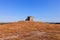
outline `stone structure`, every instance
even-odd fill
[[[34,17],[32,16],[28,16],[26,20],[24,21],[34,21]]]

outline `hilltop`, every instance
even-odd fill
[[[56,24],[52,23],[53,24],[49,23],[41,22],[37,22],[32,19],[35,17],[30,16],[24,21],[13,22],[7,23],[1,23],[0,26],[0,40],[60,40],[60,24]]]
[[[60,40],[60,24],[50,24],[42,22],[38,22],[28,21],[20,21],[18,22],[14,22],[1,25],[0,26],[0,40]]]

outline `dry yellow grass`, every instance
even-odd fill
[[[0,25],[0,40],[60,40],[60,24],[50,24],[41,22],[37,22],[25,21],[21,21],[19,22],[15,22],[6,24]]]

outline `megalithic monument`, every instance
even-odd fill
[[[34,16],[29,16],[24,20],[27,21],[34,21]]]

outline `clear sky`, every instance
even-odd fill
[[[27,16],[31,16],[30,15],[35,17],[35,20],[38,20],[46,22],[60,22],[60,0],[0,0],[0,22],[10,22],[15,21],[24,20]]]

